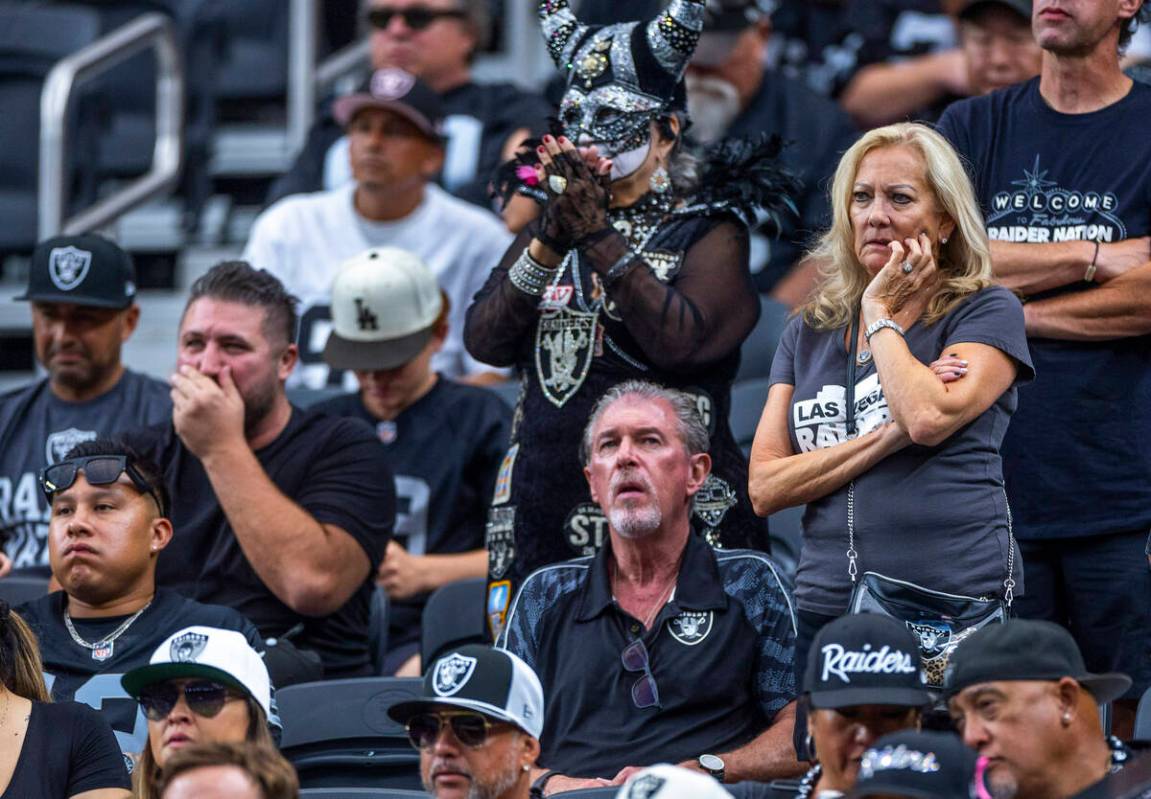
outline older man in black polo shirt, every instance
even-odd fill
[[[691,500],[709,475],[708,435],[690,396],[642,382],[627,382],[612,389],[597,405],[584,436],[582,457],[592,497],[608,519],[609,539],[598,555],[545,567],[526,579],[509,613],[501,645],[522,657],[540,676],[549,705],[541,743],[541,770],[536,781],[548,793],[624,781],[636,767],[667,761],[709,772],[726,781],[762,780],[799,772],[791,740],[794,712],[794,621],[790,600],[772,562],[761,553],[743,550],[716,551],[690,531]]]

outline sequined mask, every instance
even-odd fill
[[[584,146],[595,144],[606,158],[642,147],[650,140],[650,122],[660,115],[662,103],[658,100],[613,84],[596,88],[587,93],[575,86],[569,88],[560,105],[559,117],[568,138]]]

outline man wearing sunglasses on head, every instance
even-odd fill
[[[136,799],[157,799],[166,761],[176,752],[196,744],[246,742],[275,749],[268,724],[272,709],[272,689],[268,673],[262,658],[239,633],[205,626],[192,626],[174,633],[157,647],[147,664],[122,675],[123,689],[137,701],[147,720],[147,740],[133,775]]]
[[[547,695],[554,698],[543,732],[538,784],[546,794],[596,786],[606,779],[620,785],[640,767],[666,761],[710,773],[722,781],[766,780],[799,773],[792,741],[796,694],[794,669],[795,627],[789,596],[771,560],[760,551],[715,549],[689,526],[695,497],[705,488],[710,471],[709,436],[693,395],[632,380],[611,388],[594,408],[584,434],[580,453],[593,502],[606,520],[609,535],[597,555],[542,567],[526,579],[511,607],[500,645],[522,657],[539,675]],[[715,491],[702,510],[725,509]]]
[[[440,180],[445,189],[463,199],[488,208],[487,184],[491,174],[531,132],[541,133],[553,108],[540,96],[524,91],[511,83],[480,83],[472,80],[472,63],[477,53],[484,50],[491,37],[489,0],[372,0],[369,15],[372,69],[399,68],[416,75],[441,96],[446,114],[447,154]],[[274,184],[269,194],[269,202],[293,194],[335,188],[349,180],[343,127],[329,113],[321,115],[311,131],[304,149],[288,172]]]
[[[62,589],[27,603],[18,610],[39,638],[44,668],[54,701],[76,700],[100,709],[115,732],[124,751],[138,752],[146,731],[143,718],[127,700],[120,684],[122,673],[146,664],[156,647],[175,631],[194,624],[239,631],[253,648],[264,649],[255,625],[230,608],[201,604],[155,585],[156,561],[173,536],[168,495],[157,467],[118,442],[103,439],[78,445],[65,459],[43,470],[40,484],[52,512],[48,544],[53,576]]]
[[[420,765],[424,788],[436,799],[528,799],[545,713],[543,693],[538,677],[526,663],[512,653],[480,645],[470,645],[451,650],[433,662],[424,677],[422,698],[393,705],[387,714],[406,727],[411,743],[420,751]]]

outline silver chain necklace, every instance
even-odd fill
[[[114,650],[114,642],[129,629],[132,624],[151,606],[153,600],[149,601],[131,616],[114,631],[102,640],[94,643],[90,643],[81,637],[76,630],[72,621],[69,609],[65,607],[64,614],[65,625],[73,641],[80,646],[90,650],[92,659],[101,662],[112,657]]]

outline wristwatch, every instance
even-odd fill
[[[698,764],[702,770],[711,776],[719,782],[723,784],[725,777],[725,763],[719,756],[712,754],[703,754],[698,759]]]

